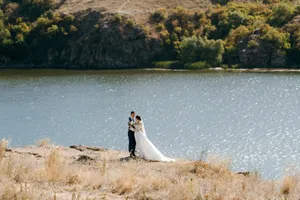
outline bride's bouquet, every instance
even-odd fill
[[[135,128],[135,126],[133,125],[135,125],[134,121],[131,121],[130,124],[131,127]]]

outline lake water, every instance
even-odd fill
[[[199,159],[203,151],[210,155],[217,155],[224,159],[230,158],[232,162],[232,169],[236,171],[260,171],[265,178],[277,178],[297,169],[300,165],[300,74],[274,73],[225,73],[217,72],[213,73],[185,72],[156,72],[128,71],[120,72],[56,71],[46,70],[44,71],[0,71],[0,138],[11,138],[11,146],[21,146],[33,144],[38,139],[49,137],[54,143],[64,145],[78,144],[102,146],[110,149],[127,150],[127,122],[130,110],[134,110],[143,117],[145,123],[147,135],[158,148],[166,155],[170,157],[180,158]]]

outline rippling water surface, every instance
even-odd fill
[[[119,150],[127,150],[127,119],[130,111],[134,110],[144,118],[147,135],[162,152],[171,157],[198,159],[204,150],[209,155],[218,155],[232,160],[232,169],[236,171],[246,170],[259,171],[267,178],[277,178],[300,167],[300,74],[219,73],[147,72],[73,72],[51,71],[13,71],[5,72],[1,71],[0,76],[0,138],[12,138],[11,146],[20,146],[33,144],[36,139],[48,137],[57,144],[67,145],[76,144],[96,145]]]

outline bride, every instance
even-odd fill
[[[148,160],[157,161],[170,162],[174,162],[175,160],[176,159],[169,158],[164,156],[152,143],[147,137],[144,126],[142,119],[141,121],[141,116],[137,115],[136,117],[135,130],[135,136],[136,144],[137,148],[140,152],[139,156],[144,159]]]

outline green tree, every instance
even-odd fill
[[[247,27],[245,26],[241,26],[235,29],[231,30],[227,38],[226,39],[226,47],[225,45],[226,51],[235,51],[238,46],[243,43],[245,39],[247,39],[250,35],[252,31]]]
[[[251,35],[252,31],[249,27],[243,26],[238,27],[238,28],[231,30],[225,41],[226,42],[225,49],[225,54],[224,56],[227,64],[231,65],[233,64],[237,64],[239,63],[238,54],[237,55],[238,50],[246,47],[247,41],[249,36]]]
[[[180,44],[179,48],[180,50],[180,60],[184,63],[189,63],[199,61],[204,61],[209,64],[213,66],[215,66],[221,63],[222,61],[222,56],[224,52],[224,48],[223,41],[221,40],[209,40],[205,38],[193,36],[192,37],[184,38]]]
[[[280,3],[275,5],[274,5],[272,9],[272,14],[270,17],[269,23],[273,26],[280,27],[282,26],[288,22],[293,18],[294,14],[294,8],[291,4],[285,3]]]
[[[261,33],[260,38],[263,43],[262,42],[263,47],[267,50],[268,54],[268,60],[267,65],[271,67],[272,60],[276,58],[274,58],[274,53],[279,51],[281,55],[287,54],[287,53],[291,47],[290,40],[290,34],[287,32],[278,28],[272,27],[267,24],[265,24],[260,26]]]
[[[295,13],[293,14],[297,15],[300,15],[300,5],[298,5],[295,9]]]
[[[159,9],[157,10],[153,13],[150,15],[150,18],[152,22],[159,23],[165,20],[166,16],[166,10],[164,9]]]
[[[246,25],[248,17],[249,17],[250,8],[244,5],[242,6],[238,4],[234,3],[229,3],[228,5],[222,8],[217,9],[213,11],[211,16],[212,22],[212,24],[216,26],[216,29],[210,36],[215,39],[220,38],[224,38],[228,35],[231,30],[236,28],[242,25]]]
[[[202,38],[198,38],[195,36],[191,36],[193,37],[185,38],[184,38],[180,44],[180,60],[184,63],[189,63],[196,62],[197,43],[204,43],[203,42]],[[201,44],[197,44],[199,45]]]
[[[53,25],[47,29],[47,34],[50,36],[55,36],[59,31],[59,27],[57,25]]]
[[[277,28],[271,27],[270,25],[266,24],[265,24],[260,27],[262,33],[260,37],[262,40],[263,41],[275,47],[276,48],[284,50],[288,50],[291,47],[289,39],[290,38],[290,34],[289,33]]]

